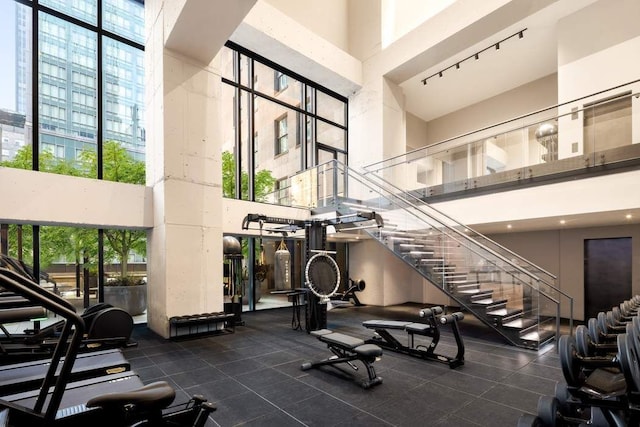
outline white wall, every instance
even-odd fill
[[[265,1],[297,21],[305,27],[314,32],[342,50],[348,51],[348,37],[349,27],[348,4],[347,0],[299,1],[301,0],[263,0]]]
[[[21,223],[29,223],[41,225],[65,225],[110,228],[114,227],[135,228],[150,228],[153,224],[153,201],[151,188],[140,185],[127,184],[17,169],[0,167],[0,222]]]
[[[640,293],[640,224],[626,226],[579,228],[521,233],[496,234],[489,237],[528,259],[558,277],[558,284],[563,291],[574,298],[574,319],[584,320],[584,242],[586,239],[632,237],[632,291],[634,295]],[[562,310],[562,317],[568,317],[569,313],[567,305]]]
[[[389,45],[404,35],[429,19],[456,1],[454,0],[433,0],[429,1],[419,0],[382,0],[382,44],[383,48]]]
[[[406,150],[409,151],[423,146],[428,137],[428,128],[426,122],[410,113],[406,113]]]
[[[442,202],[434,203],[433,206],[464,224],[472,225],[543,218],[552,218],[571,215],[592,214],[599,212],[623,211],[640,207],[640,191],[629,191],[636,188],[640,178],[640,170],[636,170],[608,175],[544,185]]]
[[[565,102],[638,79],[638,71],[640,67],[640,27],[637,23],[640,12],[640,2],[633,0],[613,0],[611,1],[599,1],[560,21],[558,27],[558,94],[559,102]],[[559,120],[559,158],[581,155],[584,151],[582,126],[584,117],[581,111],[585,104],[620,93],[612,92],[585,99],[562,107],[560,113],[567,114],[575,108],[578,112],[576,116],[568,115]],[[632,104],[634,115],[632,122],[632,133],[633,143],[640,143],[640,99],[633,97]],[[640,92],[640,84],[635,83],[631,88],[634,93]],[[572,143],[577,143],[578,147],[577,151],[572,150]]]
[[[431,121],[427,122],[427,137],[420,146],[426,146],[469,132],[544,108],[556,105],[558,101],[558,87],[556,74],[552,74],[541,79],[534,81],[465,108]],[[518,125],[510,125],[507,127],[511,128]]]
[[[351,95],[361,87],[362,79],[362,66],[361,62],[302,24],[265,1],[259,1],[253,8],[231,36],[230,40],[321,85],[325,86],[342,95],[347,96]]]
[[[349,22],[348,29],[348,37],[349,45],[347,51],[352,55],[361,61],[365,61],[380,51],[381,47],[381,41],[380,24],[381,20],[380,5],[381,0],[348,0],[348,7]]]

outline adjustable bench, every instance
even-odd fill
[[[360,381],[360,385],[366,389],[382,383],[382,379],[376,375],[373,365],[377,358],[382,355],[382,350],[378,345],[365,343],[363,340],[340,333],[337,333],[327,329],[314,330],[310,333],[315,336],[321,341],[325,343],[334,355],[321,361],[315,362],[305,362],[300,366],[303,371],[325,365],[334,365],[340,363],[346,363],[357,372],[358,368],[352,362],[359,359],[367,369],[368,379]]]
[[[456,322],[463,319],[464,315],[460,312],[442,316],[442,307],[437,306],[420,310],[420,317],[425,318],[425,323],[387,320],[369,320],[362,323],[367,329],[374,329],[376,333],[374,337],[365,341],[393,351],[424,359],[437,361],[448,365],[452,369],[464,364],[464,345]],[[453,357],[435,353],[435,350],[440,338],[439,325],[450,324],[457,344],[457,355]],[[408,344],[403,346],[388,330],[404,330],[408,336]],[[414,338],[416,335],[430,337],[431,341],[427,346],[415,344]]]

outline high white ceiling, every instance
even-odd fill
[[[520,21],[514,23],[485,39],[477,41],[461,51],[453,53],[448,59],[432,66],[399,83],[405,94],[406,110],[425,121],[429,121],[551,74],[557,72],[557,26],[560,19],[590,4],[592,0],[560,0]],[[516,36],[500,44],[500,49],[496,50],[493,46],[499,41],[526,28],[521,39]],[[472,58],[460,63],[460,69],[455,68],[456,63],[486,48],[490,48],[479,54],[479,60]],[[428,79],[427,84],[423,86],[422,79],[447,68],[441,77],[436,76]]]

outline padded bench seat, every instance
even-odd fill
[[[206,313],[171,317],[169,320],[170,326],[170,338],[176,338],[203,334],[215,332],[234,332],[234,325],[235,315],[232,313],[214,312],[212,313]],[[186,329],[187,333],[180,333]],[[231,325],[231,330],[227,327]]]
[[[367,371],[368,378],[359,382],[363,388],[368,388],[382,383],[382,378],[377,376],[373,367],[373,363],[382,355],[382,349],[377,345],[370,343],[366,343],[361,339],[340,333],[334,332],[328,329],[321,329],[309,332],[326,344],[334,356],[328,358],[317,362],[306,362],[301,365],[301,369],[304,371],[322,366],[335,365],[342,363],[346,363],[355,370],[358,368],[351,362],[358,360],[363,363]]]

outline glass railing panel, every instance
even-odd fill
[[[633,102],[640,94],[640,80],[568,102],[431,145],[366,167],[367,172],[377,174],[389,182],[419,197],[427,197],[458,192],[528,179],[534,179],[556,174],[583,173],[586,168],[640,159],[640,112]]]
[[[521,267],[510,258],[495,252],[490,248],[476,242],[466,234],[476,234],[429,207],[411,203],[415,200],[406,195],[401,195],[396,189],[385,185],[384,181],[369,176],[365,178],[346,168],[347,189],[339,208],[369,209],[377,211],[384,220],[384,228],[370,233],[404,261],[414,267],[425,277],[448,293],[453,293],[458,285],[465,283],[481,283],[484,288],[493,291],[497,299],[506,299],[509,305],[504,309],[534,313],[533,317],[538,318],[539,304],[530,296],[539,293],[540,280],[536,275]],[[472,311],[478,307],[465,307]]]

